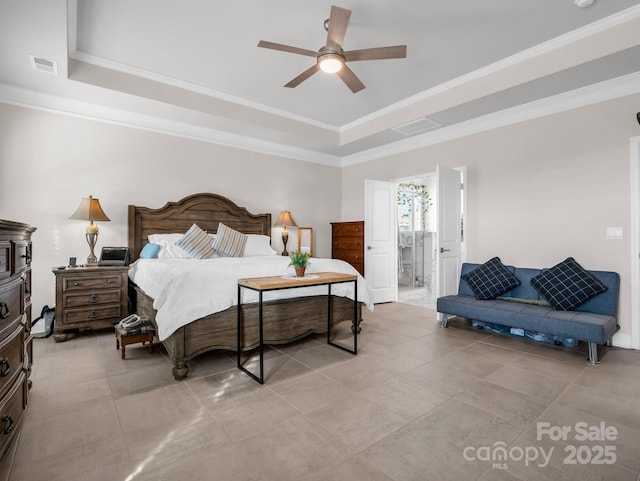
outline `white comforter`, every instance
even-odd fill
[[[133,263],[129,271],[129,277],[148,295],[154,299],[153,307],[157,310],[156,320],[158,327],[158,336],[161,341],[168,337],[176,330],[194,320],[226,309],[237,304],[237,279],[241,278],[282,275],[293,275],[293,268],[288,267],[289,257],[273,256],[239,257],[218,257],[204,260],[186,259],[140,259]],[[358,300],[364,303],[369,309],[373,310],[372,296],[364,280],[352,266],[344,261],[333,259],[312,258],[306,272],[311,275],[315,272],[336,272],[352,274],[358,274]],[[317,286],[283,290],[264,293],[263,300],[327,294],[327,286]],[[353,283],[332,285],[332,294],[353,299],[354,293]],[[257,302],[259,293],[248,289],[242,289],[242,303]]]

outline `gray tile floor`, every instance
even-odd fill
[[[357,357],[326,345],[320,336],[268,351],[264,387],[235,369],[233,355],[218,353],[193,360],[189,379],[176,383],[162,348],[151,354],[141,345],[127,345],[127,359],[121,361],[112,332],[86,333],[58,345],[51,338],[34,340],[35,359],[30,403],[11,476],[12,481],[166,480],[317,481],[576,480],[637,481],[640,468],[640,352],[609,348],[599,366],[589,366],[581,349],[568,350],[470,329],[467,322],[455,318],[448,329],[439,329],[434,310],[403,304],[385,304],[366,314]]]

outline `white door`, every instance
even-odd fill
[[[365,277],[372,294],[374,303],[391,302],[396,301],[397,289],[397,281],[396,256],[397,244],[396,207],[396,190],[395,183],[365,179]]]
[[[438,228],[436,250],[437,259],[436,266],[437,272],[436,276],[437,292],[438,297],[457,293],[462,257],[462,187],[461,172],[458,170],[437,166],[437,173],[438,180],[437,203]]]

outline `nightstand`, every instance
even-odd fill
[[[104,328],[111,327],[128,314],[128,266],[114,267],[90,267],[54,268],[53,272],[56,277],[56,314],[54,326],[54,340],[58,342],[65,341],[68,337],[68,331],[76,331],[82,329]]]

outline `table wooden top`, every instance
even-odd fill
[[[237,279],[238,285],[257,290],[265,290],[300,287],[305,286],[312,286],[351,281],[357,281],[357,275],[331,272],[321,272],[317,273],[309,273],[303,277],[285,276],[275,276]]]

